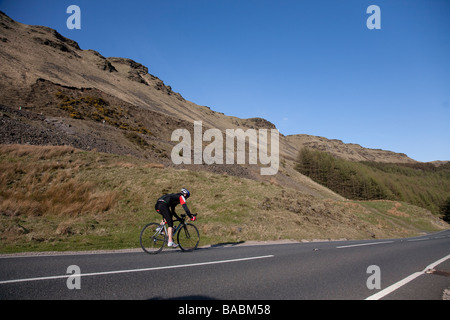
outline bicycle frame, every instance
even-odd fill
[[[174,223],[179,222],[178,226],[175,227],[174,225],[173,229],[173,233],[172,235],[174,239],[176,234],[185,224],[186,226],[186,216],[188,215],[183,214],[182,213],[181,218],[175,220]],[[165,235],[168,235],[167,227],[167,223],[164,219],[164,229]],[[161,233],[162,230],[158,232]]]
[[[176,226],[173,227],[173,232],[172,236],[175,237],[175,236],[178,231],[185,223],[184,221],[177,220],[174,222],[179,221],[180,221],[180,225],[179,223],[178,226],[174,227]],[[164,231],[166,235],[168,235],[167,226],[167,221],[164,225]]]

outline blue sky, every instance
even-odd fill
[[[274,123],[283,135],[303,133],[337,139],[371,148],[378,148],[405,153],[418,161],[450,160],[450,0],[176,0],[114,1],[94,0],[44,0],[40,1],[0,0],[0,9],[17,21],[28,24],[48,26],[77,41],[82,49],[95,49],[106,57],[115,56],[130,58],[147,66],[150,73],[160,78],[188,100],[226,114],[243,118],[262,117]],[[81,8],[81,30],[68,30],[66,8],[73,3]],[[381,12],[381,30],[369,30],[366,25],[368,5],[379,5]]]

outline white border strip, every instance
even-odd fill
[[[268,256],[263,256],[243,258],[217,261],[207,262],[188,264],[169,266],[156,267],[150,268],[137,269],[123,270],[112,271],[80,274],[79,276],[92,276],[105,275],[125,273],[140,272],[170,269],[190,267],[206,265],[220,264],[225,263],[244,261],[259,259],[270,258],[274,257],[274,255],[266,255]],[[37,281],[46,280],[59,279],[73,277],[73,274],[66,275],[52,276],[21,279],[16,279],[10,280],[0,281],[0,284],[5,284],[23,282]]]
[[[429,270],[432,269],[443,262],[450,258],[450,254],[449,254],[426,267],[423,271],[414,273],[409,276],[405,278],[377,293],[373,295],[366,298],[365,300],[378,300],[389,294],[410,282],[420,276],[424,274]]]
[[[354,247],[364,246],[375,245],[391,243],[395,242],[393,241],[385,241],[383,242],[364,243],[351,245],[341,246],[335,247],[338,249]]]
[[[420,238],[418,239],[412,239],[406,240],[409,242],[422,241],[429,240],[429,238]]]

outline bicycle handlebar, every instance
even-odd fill
[[[181,214],[181,218],[184,220],[187,216],[187,214],[183,214],[185,213]],[[196,214],[192,214],[192,216],[196,217],[197,216],[197,212]]]

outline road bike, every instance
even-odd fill
[[[143,250],[147,253],[152,254],[156,254],[162,251],[165,245],[168,241],[167,223],[162,224],[153,222],[146,225],[142,230],[140,234],[140,243]],[[181,218],[174,221],[174,223],[179,222],[178,226],[173,226],[173,239],[176,235],[177,242],[182,251],[194,251],[198,246],[200,239],[199,231],[195,225],[186,222],[187,214],[181,214]]]

